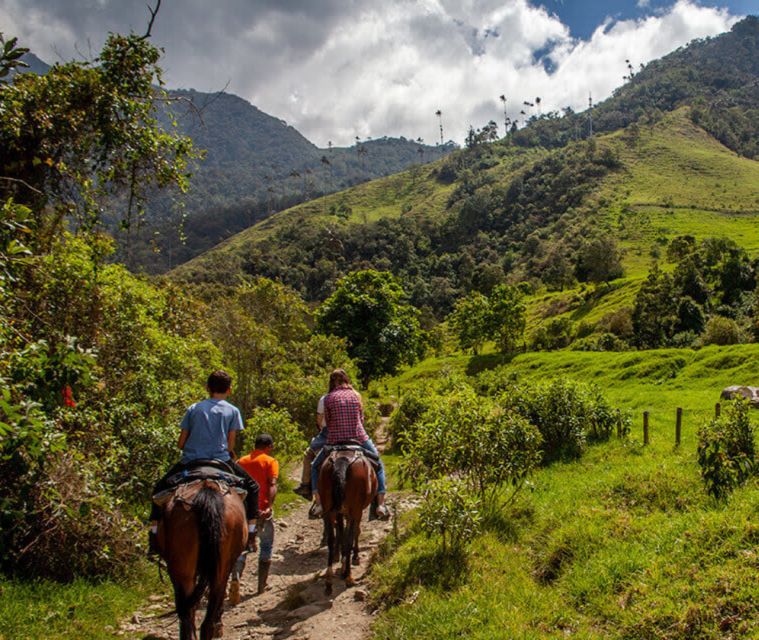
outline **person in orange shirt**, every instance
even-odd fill
[[[264,593],[271,565],[274,537],[273,505],[277,492],[277,483],[279,471],[278,461],[271,455],[274,448],[274,442],[271,435],[263,433],[256,437],[254,450],[249,454],[241,458],[237,461],[259,485],[259,516],[256,527],[260,545],[258,568],[258,594]],[[238,561],[233,574],[230,589],[230,600],[235,592],[235,581],[238,600],[239,598],[239,578],[245,565],[245,552]]]

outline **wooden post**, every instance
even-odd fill
[[[715,405],[715,417],[718,418],[720,417],[721,409],[721,405],[718,401]]]
[[[643,415],[643,444],[648,446],[649,442],[649,412],[644,410]]]
[[[682,411],[683,412],[682,408],[678,407],[676,413],[676,419],[675,442],[676,446],[680,446],[681,442]]]

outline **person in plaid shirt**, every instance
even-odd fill
[[[340,444],[353,443],[359,444],[379,460],[379,469],[377,473],[378,487],[375,513],[369,515],[385,520],[389,518],[389,512],[385,504],[386,483],[384,466],[377,450],[364,428],[363,408],[361,396],[352,386],[347,373],[340,368],[330,374],[330,392],[326,397],[324,403],[328,446]],[[322,449],[313,462],[311,467],[314,504],[310,516],[316,518],[322,517],[322,513],[317,481],[320,467],[326,455],[326,450]]]

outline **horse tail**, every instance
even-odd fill
[[[197,580],[195,587],[190,595],[177,599],[177,613],[181,619],[182,610],[189,611],[197,606],[215,575],[220,565],[220,550],[223,526],[224,506],[224,500],[220,493],[209,487],[204,487],[198,493],[192,502],[192,509],[196,516],[197,521],[199,544],[196,572]]]
[[[339,512],[345,497],[347,480],[347,474],[351,464],[350,458],[340,456],[335,459],[333,465],[333,474],[334,480],[332,489],[333,495],[333,507],[335,512]]]

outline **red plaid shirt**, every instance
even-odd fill
[[[338,388],[327,395],[324,403],[327,428],[327,445],[333,445],[351,441],[364,442],[369,439],[363,425],[363,413],[361,401],[356,391],[350,388]]]

